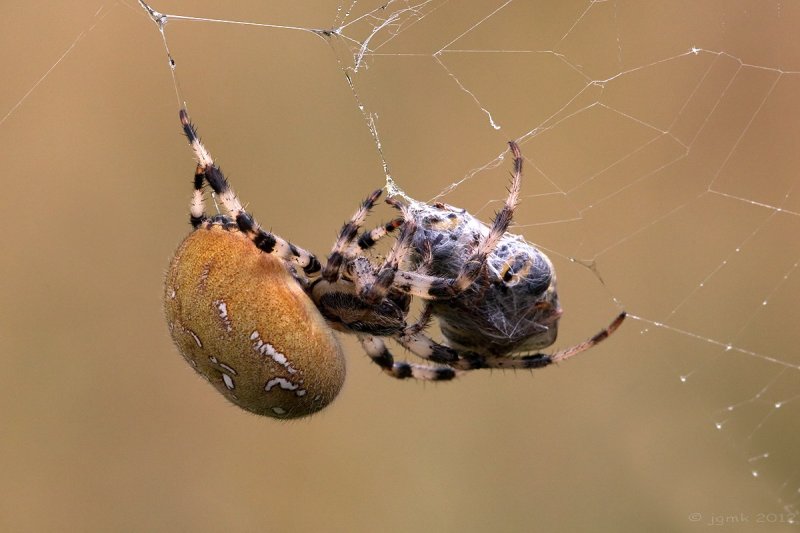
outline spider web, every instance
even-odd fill
[[[475,198],[488,197],[482,186],[500,181],[508,166],[502,146],[509,137],[519,140],[527,160],[526,195],[516,216],[517,229],[554,256],[587,268],[606,293],[607,308],[626,307],[632,320],[626,327],[638,331],[637,351],[658,353],[658,346],[673,345],[668,362],[680,382],[696,390],[714,390],[709,426],[725,434],[744,451],[750,476],[763,478],[787,512],[800,503],[800,439],[792,429],[800,418],[800,367],[796,305],[800,294],[799,263],[800,206],[796,192],[798,160],[795,140],[800,118],[796,95],[800,86],[800,57],[778,46],[758,28],[772,24],[789,33],[800,18],[779,4],[745,13],[746,4],[718,5],[694,19],[693,8],[622,2],[570,2],[556,8],[511,0],[475,2],[472,10],[450,1],[351,2],[337,5],[332,26],[320,28],[284,27],[313,32],[328,41],[377,150],[390,193],[401,194],[405,176],[428,174],[430,187],[410,194],[471,207],[488,218],[502,191],[488,193],[493,200],[475,206]],[[453,126],[467,128],[470,145],[483,144],[490,152],[457,155],[458,165],[431,175],[432,162],[415,155],[451,136]],[[395,147],[409,103],[422,111],[420,140]],[[521,89],[514,76],[522,71],[533,74],[533,83]],[[652,33],[642,32],[642,21],[653,23]],[[747,34],[754,42],[736,35],[755,22]],[[652,291],[653,283],[666,284],[667,290]],[[441,175],[454,177],[452,184],[442,183]],[[789,130],[776,137],[776,127]],[[412,86],[422,76],[426,84]]]
[[[719,407],[710,412],[712,425],[742,444],[752,476],[769,478],[780,502],[791,509],[800,499],[796,434],[779,430],[796,425],[800,375],[792,301],[797,301],[799,247],[791,237],[800,229],[794,134],[773,135],[776,125],[796,131],[798,72],[795,56],[772,49],[772,42],[739,43],[732,37],[754,16],[737,16],[738,5],[720,6],[709,15],[733,28],[716,27],[703,18],[675,23],[683,32],[676,37],[654,27],[646,42],[628,29],[629,20],[641,21],[636,12],[659,6],[618,2],[570,2],[552,11],[522,2],[479,2],[469,11],[448,1],[391,2],[373,7],[361,1],[338,6],[330,39],[381,157],[389,188],[394,192],[393,162],[415,158],[393,153],[391,143],[400,101],[413,101],[428,114],[422,142],[431,144],[437,128],[445,139],[453,122],[437,116],[448,99],[459,100],[459,120],[488,137],[517,138],[532,168],[525,181],[542,183],[547,190],[528,195],[522,205],[535,205],[535,220],[518,213],[518,227],[552,254],[590,266],[603,279],[612,297],[629,311],[641,336],[639,349],[663,343],[677,345],[670,362],[681,382],[720,389]],[[503,167],[503,153],[488,159],[484,153],[468,162],[474,169],[450,171],[458,180],[431,196],[462,205],[481,195],[470,192],[470,183],[493,178],[489,170]],[[763,25],[773,20],[787,32],[797,20],[777,4],[754,14]],[[521,100],[514,72],[533,71],[538,79]],[[408,86],[421,70],[439,71],[437,82],[415,89]],[[651,18],[660,25],[678,9],[663,7]],[[550,225],[561,235],[551,244],[539,227]],[[622,264],[632,253],[638,265],[633,276]],[[670,287],[667,295],[649,290],[655,280]],[[658,252],[637,249],[655,241],[663,243]],[[400,184],[411,168],[398,170]],[[557,152],[564,145],[575,147],[572,153]]]
[[[315,54],[329,63],[353,103],[348,113],[358,118],[373,173],[383,171],[389,191],[421,199],[446,201],[489,219],[502,198],[509,164],[504,142],[516,138],[527,160],[522,202],[515,215],[515,230],[554,258],[566,311],[561,343],[582,339],[624,307],[630,319],[609,343],[650,361],[653,369],[663,366],[708,419],[706,427],[743,454],[741,482],[758,481],[788,513],[795,513],[800,502],[800,437],[800,341],[797,307],[800,296],[800,201],[795,191],[800,158],[797,143],[800,120],[800,49],[790,38],[800,26],[800,9],[778,2],[667,3],[610,1],[537,2],[476,0],[468,4],[443,0],[391,0],[387,2],[351,1],[306,13],[298,25],[297,13],[239,12],[233,7],[151,6],[168,14],[159,20],[171,55],[177,100],[190,106],[205,104],[192,94],[201,82],[189,62],[203,63],[203,52],[181,50],[174,42],[201,38],[218,47],[217,26],[240,38],[221,55],[256,54],[289,38],[301,56]],[[0,126],[14,117],[41,85],[114,8],[123,7],[132,16],[143,11],[135,2],[106,3],[49,68],[5,107]],[[255,73],[230,73],[239,84],[252,74],[253,91],[263,91],[269,80]],[[295,33],[326,42],[332,55],[298,43]],[[221,98],[209,106],[226,107]]]

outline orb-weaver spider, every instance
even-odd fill
[[[228,399],[250,412],[280,418],[304,417],[323,408],[335,398],[344,382],[345,368],[343,354],[332,329],[356,335],[372,361],[391,377],[438,381],[452,379],[460,372],[484,368],[539,368],[565,359],[597,344],[619,327],[626,314],[620,314],[609,326],[585,342],[551,355],[517,353],[547,347],[555,341],[560,310],[552,264],[543,253],[519,237],[507,233],[519,195],[523,161],[517,144],[509,143],[515,161],[509,196],[489,227],[465,211],[445,205],[386,200],[403,213],[401,218],[358,234],[381,193],[380,188],[368,196],[341,230],[324,267],[313,254],[264,229],[246,210],[200,140],[185,110],[180,111],[181,124],[198,161],[190,210],[191,233],[178,248],[166,275],[165,308],[171,334],[182,355]],[[395,360],[382,339],[390,338],[428,362],[419,365]],[[383,237],[399,233],[384,261],[376,265],[364,253]],[[208,184],[227,213],[207,216],[204,203],[204,184]],[[439,319],[447,345],[434,341],[423,331],[433,316]],[[407,320],[412,296],[426,301],[421,318],[410,325]]]

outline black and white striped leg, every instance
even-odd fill
[[[346,258],[348,249],[357,236],[360,229],[363,225],[370,211],[374,206],[383,191],[378,189],[364,199],[359,207],[350,220],[345,223],[340,230],[336,241],[328,257],[326,264],[322,270],[322,277],[329,282],[335,282],[338,278]]]
[[[609,326],[599,332],[589,339],[572,347],[561,350],[551,355],[552,362],[559,362],[567,359],[594,346],[605,339],[618,329],[627,316],[626,312],[622,312],[615,318]]]
[[[202,189],[202,178],[207,182],[236,223],[241,231],[247,235],[259,249],[267,253],[272,253],[287,261],[291,261],[300,266],[306,274],[314,274],[321,269],[319,262],[313,254],[294,245],[278,236],[263,230],[251,215],[244,210],[240,201],[220,169],[215,165],[212,157],[200,140],[195,127],[191,122],[186,109],[181,109],[180,118],[183,129],[198,162],[198,166],[195,176],[195,191],[192,199],[191,220],[193,226],[199,219],[198,226],[205,220]]]
[[[447,365],[462,370],[471,370],[471,368],[461,368],[458,366],[462,360],[462,355],[454,349],[439,343],[433,340],[420,331],[416,331],[412,328],[407,328],[396,336],[396,340],[405,348],[417,356],[421,358],[434,363]]]
[[[340,264],[335,277],[337,280],[342,274],[342,270],[349,260],[352,280],[356,287],[357,294],[361,294],[376,281],[376,277],[373,265],[369,261],[361,252],[367,250],[376,244],[378,240],[390,234],[403,224],[403,220],[398,218],[387,223],[372,230],[363,232],[357,242],[351,242],[341,258],[339,260]]]
[[[495,215],[492,227],[489,233],[483,241],[477,248],[473,255],[464,265],[456,278],[455,289],[460,292],[471,286],[482,272],[487,259],[509,227],[512,220],[514,210],[519,201],[523,161],[518,145],[513,141],[509,141],[509,146],[514,158],[514,165],[511,183],[508,190],[509,193],[501,210]]]
[[[403,334],[414,334],[424,332],[429,326],[431,322],[433,314],[433,310],[430,302],[426,302],[421,313],[416,322],[405,327]]]
[[[359,339],[367,355],[388,375],[397,379],[405,379],[409,378],[426,381],[446,381],[454,379],[460,373],[452,368],[409,363],[402,361],[396,361],[381,338],[367,335],[358,335]]]
[[[393,284],[401,262],[411,250],[412,240],[417,227],[412,218],[405,218],[400,234],[392,247],[383,264],[377,271],[375,283],[371,284],[366,290],[362,292],[361,296],[367,303],[376,303],[382,300],[388,293]]]
[[[393,233],[397,228],[401,227],[404,221],[403,218],[396,218],[391,221],[368,231],[363,232],[355,243],[351,243],[348,249],[347,254],[352,257],[356,255],[359,251],[365,251],[376,245],[378,241],[384,237]]]
[[[393,287],[414,296],[428,300],[433,300],[451,298],[457,295],[459,291],[455,288],[455,279],[449,278],[442,278],[416,272],[399,271],[395,273]]]
[[[204,186],[204,173],[202,167],[198,164],[194,178],[194,190],[190,205],[190,223],[192,227],[197,228],[203,224],[207,219],[205,211],[205,204],[203,188]]]
[[[465,371],[489,368],[494,369],[533,369],[540,368],[563,361],[588,349],[603,341],[621,325],[627,314],[623,312],[615,318],[610,325],[589,339],[572,347],[550,354],[539,353],[516,356],[497,356],[485,355],[472,352],[461,352],[440,344],[421,333],[407,330],[396,338],[402,345],[421,358],[436,363],[442,363],[461,371]]]

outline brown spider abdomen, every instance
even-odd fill
[[[333,401],[344,383],[345,361],[340,345],[314,304],[278,258],[257,249],[252,241],[238,231],[229,231],[216,224],[194,230],[179,246],[170,264],[165,283],[165,313],[172,337],[183,357],[224,396],[237,405],[256,414],[279,418],[298,418],[319,411]]]

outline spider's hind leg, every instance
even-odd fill
[[[208,220],[205,211],[205,203],[203,190],[205,174],[202,167],[198,164],[194,178],[194,190],[190,205],[190,223],[193,228],[198,228],[205,222]]]
[[[247,235],[260,250],[277,255],[284,260],[291,261],[300,266],[307,275],[313,274],[319,271],[321,266],[314,255],[273,234],[262,229],[253,217],[244,209],[238,197],[231,187],[226,178],[200,140],[196,130],[185,109],[180,109],[180,118],[183,129],[198,162],[194,184],[194,191],[191,204],[190,219],[193,226],[197,227],[207,220],[205,213],[202,186],[203,179],[207,182],[237,225],[240,231]]]
[[[622,312],[613,320],[611,324],[589,339],[571,347],[559,351],[553,354],[536,353],[523,355],[488,355],[472,352],[460,351],[438,343],[412,326],[408,327],[397,336],[397,341],[406,348],[416,355],[431,362],[445,364],[459,371],[466,371],[482,369],[535,369],[561,362],[590,348],[601,342],[617,330],[626,317],[626,313]]]
[[[359,335],[359,339],[366,353],[387,375],[399,379],[406,379],[411,378],[426,381],[449,381],[458,376],[459,372],[450,367],[415,364],[395,360],[382,339],[368,335]]]
[[[484,368],[505,369],[534,369],[560,362],[591,348],[604,340],[617,330],[627,316],[623,311],[605,328],[587,340],[568,348],[560,350],[553,354],[536,353],[519,356],[485,356],[481,355],[471,358],[465,358],[453,365],[455,368],[470,369]],[[472,368],[466,367],[473,364]]]

